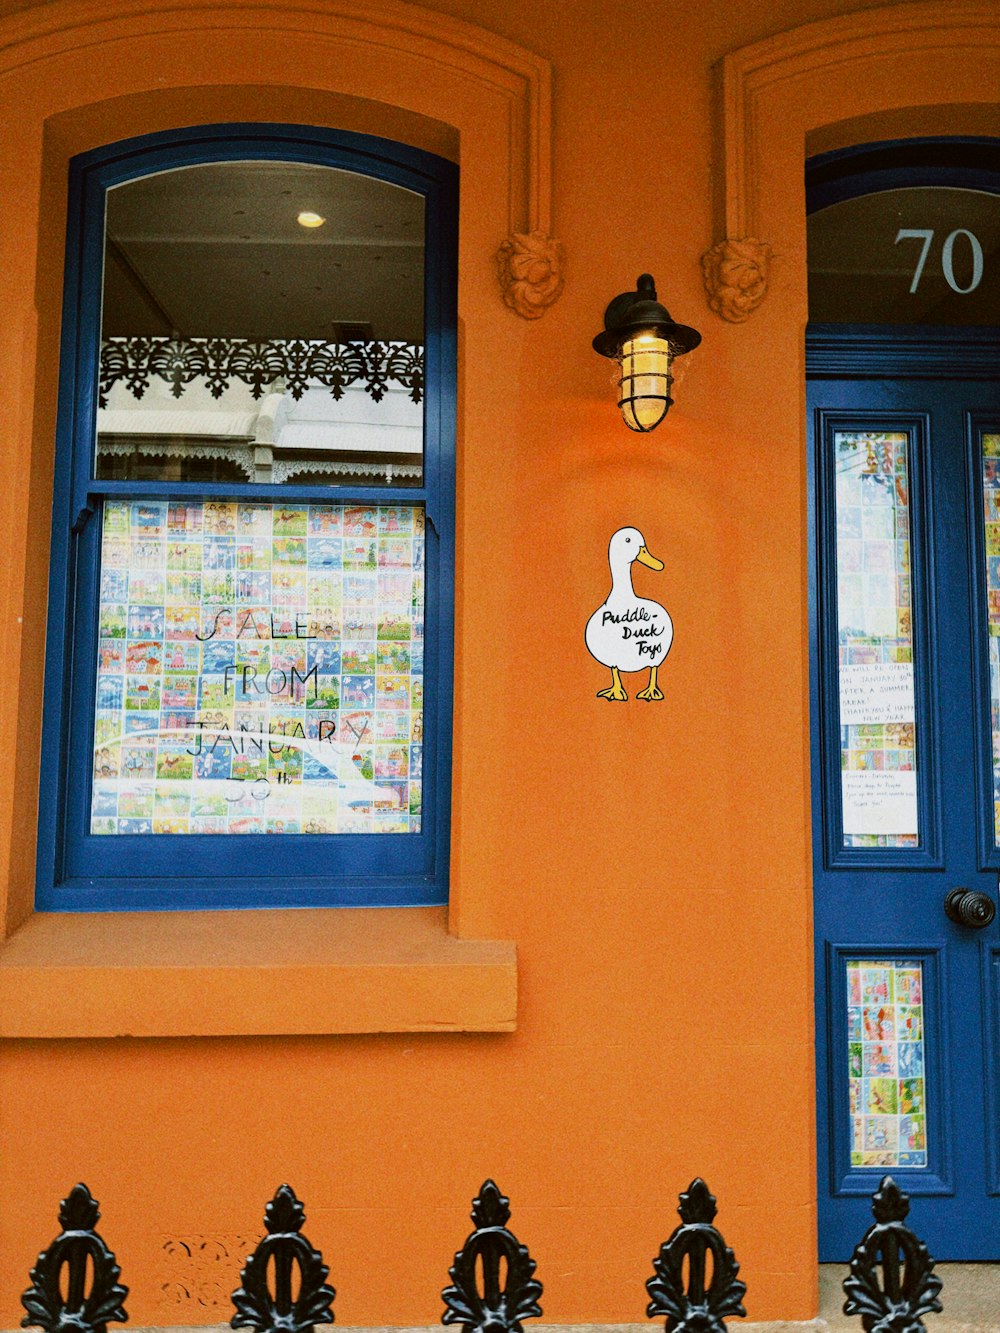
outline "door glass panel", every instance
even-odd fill
[[[424,197],[397,185],[348,171],[292,162],[252,161],[204,164],[141,177],[108,190],[106,213],[96,471],[100,479],[250,483],[417,485],[423,482]]]
[[[96,834],[413,833],[420,832],[423,710],[424,511],[417,506],[282,505],[250,501],[109,501],[104,508],[91,833]]]
[[[914,186],[853,197],[810,213],[807,226],[809,315],[812,321],[883,324],[994,325],[1000,301],[1000,216],[996,195],[975,190],[937,186]]]
[[[834,432],[836,479],[836,548],[843,838],[844,847],[913,847],[919,844],[911,608],[908,437],[904,432]]]
[[[991,720],[991,742],[993,785],[994,845],[1000,845],[1000,432],[982,432],[981,439],[985,568]]]
[[[851,1166],[865,1168],[927,1167],[928,1162],[922,966],[920,961],[848,960],[847,967],[850,1114],[851,1118]]]

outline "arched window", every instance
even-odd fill
[[[50,589],[37,902],[43,910],[431,904],[446,900],[451,706],[457,170],[451,163],[399,144],[303,126],[212,126],[129,141],[92,152],[72,162]]]

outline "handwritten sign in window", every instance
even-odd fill
[[[865,723],[914,722],[914,680],[912,662],[890,662],[869,664],[841,665],[839,673],[840,717],[841,726]]]
[[[870,836],[885,835],[889,836],[916,835],[918,830],[916,773],[912,771],[862,771],[842,771],[843,826],[845,834]]]
[[[159,502],[108,502],[104,508],[91,824],[93,834],[419,833],[421,822],[423,697],[424,527],[422,507],[393,504],[362,506],[171,500]]]

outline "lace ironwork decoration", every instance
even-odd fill
[[[542,1294],[542,1284],[534,1279],[536,1264],[506,1225],[510,1216],[509,1200],[489,1178],[473,1202],[471,1217],[476,1229],[470,1234],[448,1272],[453,1282],[441,1292],[446,1308],[440,1321],[444,1324],[462,1324],[463,1333],[522,1333],[522,1320],[543,1314],[537,1300]],[[482,1291],[477,1280],[477,1263],[482,1268]],[[501,1262],[506,1266],[504,1284],[500,1284]]]
[[[241,1275],[241,1286],[231,1295],[236,1312],[229,1322],[232,1328],[251,1328],[260,1333],[308,1333],[314,1325],[334,1323],[332,1306],[336,1293],[326,1282],[329,1272],[320,1252],[315,1250],[301,1231],[305,1218],[304,1208],[289,1185],[282,1184],[266,1208],[264,1222],[267,1233],[247,1260]],[[299,1270],[298,1296],[293,1299],[292,1271],[297,1263]],[[269,1268],[273,1268],[273,1290],[269,1283]]]
[[[20,1296],[27,1313],[20,1323],[22,1327],[40,1327],[48,1333],[105,1333],[108,1322],[127,1322],[128,1316],[123,1304],[129,1290],[118,1283],[120,1272],[115,1256],[95,1229],[100,1216],[98,1204],[84,1183],[76,1185],[61,1203],[59,1215],[62,1232],[45,1251],[41,1252],[29,1275],[33,1285]],[[60,1281],[64,1266],[67,1270],[64,1296]],[[88,1261],[92,1271],[89,1292],[87,1288]]]
[[[934,1264],[925,1245],[905,1222],[909,1209],[909,1198],[887,1174],[872,1197],[872,1210],[875,1220],[853,1252],[849,1274],[842,1284],[847,1299],[843,1308],[846,1315],[860,1314],[865,1333],[924,1333],[925,1327],[920,1315],[943,1310],[938,1296],[943,1282],[933,1271]]]
[[[106,407],[110,391],[121,381],[137,400],[143,398],[153,375],[167,380],[176,399],[195,379],[203,382],[217,400],[234,380],[248,385],[254,398],[259,400],[277,381],[297,401],[311,384],[324,386],[338,402],[348,388],[360,385],[377,404],[392,383],[404,387],[413,403],[421,403],[424,390],[423,347],[399,342],[338,342],[304,339],[279,340],[264,342],[236,338],[115,337],[101,342],[99,406]]]
[[[661,1247],[658,1257],[653,1261],[655,1276],[647,1280],[646,1287],[651,1298],[646,1311],[648,1317],[665,1317],[665,1333],[724,1333],[726,1315],[746,1317],[742,1299],[746,1291],[746,1284],[738,1279],[739,1265],[719,1230],[713,1224],[717,1211],[715,1198],[701,1178],[696,1178],[680,1197],[679,1212],[681,1224]],[[711,1255],[711,1279],[706,1283],[707,1259]],[[684,1277],[685,1259],[688,1266],[687,1283]]]

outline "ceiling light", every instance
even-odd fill
[[[297,217],[297,221],[303,228],[318,228],[325,224],[326,218],[313,211],[305,210],[298,213]]]

